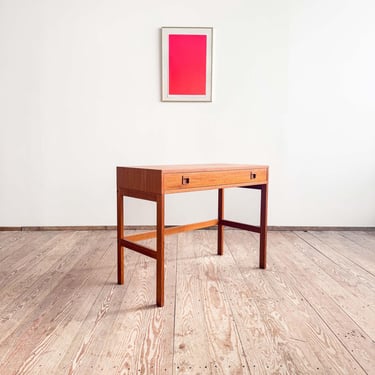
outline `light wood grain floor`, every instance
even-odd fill
[[[216,231],[206,230],[171,236],[166,239],[166,303],[164,308],[155,307],[155,261],[126,250],[125,286],[116,285],[116,235],[114,231],[14,232],[0,232],[0,374],[306,374],[375,374],[375,232],[269,232],[268,267],[266,271],[258,269],[258,235],[235,230],[225,231],[225,256],[216,256]]]

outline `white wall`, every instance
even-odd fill
[[[270,165],[269,225],[375,226],[375,3],[371,0],[241,0],[192,0],[184,2],[172,0],[106,1],[84,1],[0,0],[0,226],[77,225],[115,225],[115,166],[120,165],[141,165],[159,163],[199,163],[222,162],[258,163]],[[214,26],[214,44],[213,103],[160,103],[160,26]],[[216,196],[213,191],[187,195],[172,195],[167,200],[167,223],[178,223],[210,218],[216,214]],[[256,222],[257,196],[241,190],[228,192],[227,209],[229,217]],[[148,224],[154,222],[153,204],[127,199],[127,224]]]

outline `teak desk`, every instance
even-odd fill
[[[157,274],[156,279],[156,293],[157,305],[161,307],[164,305],[164,236],[190,230],[199,229],[218,225],[218,239],[217,246],[219,255],[223,255],[223,246],[224,226],[237,228],[255,232],[260,234],[260,268],[266,269],[267,212],[268,166],[227,164],[210,164],[208,165],[176,165],[133,167],[117,167],[117,231],[118,247],[117,251],[118,263],[118,284],[124,284],[124,248],[130,249],[152,258],[156,259]],[[165,202],[165,194],[205,190],[218,189],[218,217],[208,221],[169,228],[165,228],[164,218]],[[224,219],[224,190],[228,187],[237,187],[259,189],[261,193],[260,226],[256,226],[230,221]],[[157,230],[150,232],[124,236],[124,211],[123,200],[124,196],[147,200],[156,202]],[[156,251],[135,242],[141,240],[148,239],[156,237]]]

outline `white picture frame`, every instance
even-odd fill
[[[213,27],[161,27],[162,60],[162,101],[184,102],[212,102],[212,67]]]

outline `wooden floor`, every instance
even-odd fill
[[[216,230],[204,230],[171,236],[166,239],[166,303],[164,308],[155,307],[155,265],[154,260],[126,250],[125,286],[116,285],[116,235],[114,231],[0,232],[0,374],[306,374],[375,374],[375,232],[269,232],[268,267],[266,271],[258,269],[258,235],[235,230],[225,231],[225,256],[216,256]]]

